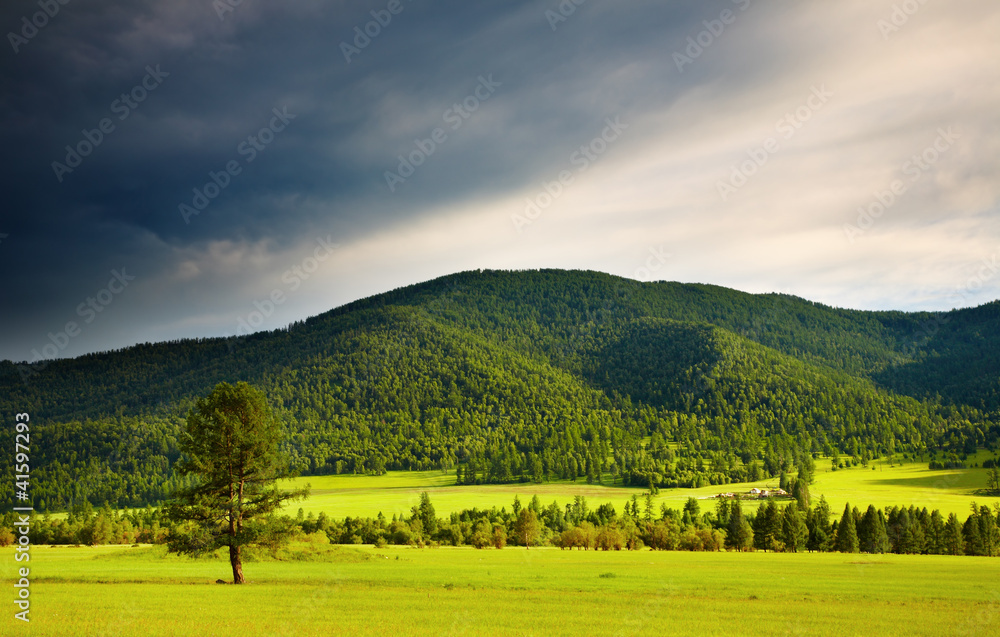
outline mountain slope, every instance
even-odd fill
[[[600,273],[548,271],[462,273],[364,299],[280,330],[238,338],[150,344],[48,364],[43,370],[0,362],[0,410],[31,412],[42,444],[37,445],[34,494],[54,508],[82,498],[134,505],[161,499],[179,484],[169,468],[177,458],[176,437],[192,401],[220,381],[246,380],[265,388],[289,429],[288,452],[304,472],[372,472],[459,466],[463,483],[610,475],[623,482],[674,485],[742,479],[761,471],[773,475],[810,453],[844,453],[863,461],[878,454],[944,449],[958,454],[1000,439],[997,419],[1000,303],[941,315],[837,310],[790,296],[746,294],[714,286],[667,283],[642,284]]]

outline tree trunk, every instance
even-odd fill
[[[242,566],[241,557],[241,547],[234,545],[230,545],[230,559],[233,572],[234,584],[244,584],[245,582]]]

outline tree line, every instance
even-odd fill
[[[991,556],[1000,556],[1000,506],[990,507],[972,504],[966,517],[913,506],[882,509],[870,505],[863,510],[848,504],[839,516],[833,513],[823,497],[814,505],[795,500],[783,505],[774,500],[762,501],[755,512],[744,512],[740,499],[717,500],[712,508],[703,511],[702,502],[691,497],[681,509],[654,506],[653,495],[635,496],[625,503],[620,514],[610,502],[593,509],[582,495],[562,506],[555,502],[545,506],[536,495],[526,505],[515,499],[510,508],[469,509],[438,518],[427,492],[406,516],[331,519],[326,513],[276,517],[268,523],[289,532],[288,539],[306,539],[320,534],[326,542],[337,544],[399,545],[421,547],[449,545],[488,548],[552,546],[570,550],[650,550],[880,553]],[[33,522],[29,536],[32,543],[82,545],[151,543],[167,544],[181,531],[163,509],[149,508],[121,512],[106,506],[96,509],[84,502],[61,519],[45,515]],[[13,542],[13,513],[0,517],[0,547]]]

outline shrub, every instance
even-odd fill
[[[495,525],[493,532],[493,543],[496,549],[503,549],[506,545],[506,541],[507,533],[503,525]]]
[[[611,550],[621,550],[625,544],[625,537],[623,532],[619,528],[609,525],[600,528],[597,532],[595,538],[595,548],[606,551]]]

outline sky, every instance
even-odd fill
[[[10,0],[0,10],[6,49],[0,52],[0,132],[3,202],[0,208],[0,359],[31,362],[151,342],[275,329],[360,298],[467,269],[594,269],[634,279],[711,283],[755,293],[778,291],[839,307],[936,311],[980,305],[1000,298],[1000,5],[994,0],[692,0],[662,1],[256,0]]]

